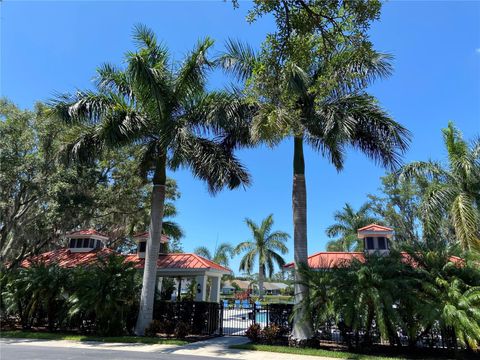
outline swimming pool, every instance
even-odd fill
[[[256,318],[256,322],[261,323],[267,323],[268,317],[268,313],[265,311],[259,311],[261,312],[257,312],[256,315],[255,320]]]

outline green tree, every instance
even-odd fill
[[[136,26],[134,33],[134,39],[138,46],[137,52],[126,53],[126,68],[122,70],[107,64],[98,69],[98,92],[82,91],[73,96],[66,95],[58,98],[53,105],[53,114],[75,128],[76,138],[72,140],[66,150],[70,157],[80,161],[86,161],[96,158],[100,150],[119,148],[126,145],[136,144],[141,150],[140,170],[152,183],[150,220],[150,238],[147,244],[142,291],[136,333],[141,335],[152,319],[156,279],[156,267],[161,235],[166,190],[167,168],[174,170],[184,166],[190,168],[194,176],[207,182],[210,191],[214,193],[225,187],[232,189],[249,183],[249,175],[232,153],[240,136],[235,131],[237,122],[247,114],[233,95],[222,92],[206,92],[206,76],[211,64],[207,57],[207,52],[214,42],[209,39],[201,40],[181,64],[171,61],[167,50],[159,44],[153,32],[143,26]]]
[[[358,211],[355,211],[349,203],[346,203],[342,210],[334,213],[334,218],[337,222],[327,227],[326,232],[327,236],[331,238],[335,237],[339,237],[338,239],[330,241],[327,245],[327,251],[352,251],[352,246],[357,251],[362,250],[362,244],[358,241],[357,230],[369,224],[377,222],[379,221],[377,219],[370,215],[370,205],[367,203],[361,206]]]
[[[427,180],[428,184],[424,192],[421,209],[424,226],[424,233],[429,237],[434,237],[443,226],[440,226],[445,218],[453,230],[456,238],[464,249],[480,251],[480,140],[474,141],[471,146],[463,139],[460,132],[453,123],[449,122],[448,127],[442,130],[444,142],[448,155],[448,166],[444,166],[440,163],[431,160],[426,162],[414,162],[405,166],[402,171],[402,176],[406,178],[416,178],[422,180]]]
[[[224,242],[218,245],[214,250],[213,255],[208,248],[204,246],[198,247],[194,250],[195,254],[202,256],[210,260],[226,267],[230,266],[229,265],[229,259],[234,255],[234,249],[232,245]]]
[[[374,214],[382,219],[382,222],[395,229],[395,244],[410,244],[420,241],[419,231],[421,224],[420,208],[422,191],[424,186],[415,181],[398,177],[398,174],[391,173],[381,178],[380,195],[375,195],[369,194],[368,196],[371,209]]]
[[[258,225],[250,219],[246,217],[245,221],[251,232],[253,240],[245,241],[237,245],[235,249],[235,253],[239,253],[246,252],[242,258],[240,263],[239,270],[251,273],[257,260],[258,264],[258,278],[259,294],[262,299],[263,295],[263,286],[266,270],[268,270],[268,276],[272,277],[275,262],[281,269],[285,262],[281,254],[286,254],[288,250],[285,244],[290,237],[287,233],[280,231],[272,231],[273,223],[273,214],[271,214]]]
[[[299,265],[307,262],[307,217],[304,145],[308,145],[327,159],[340,171],[343,167],[347,148],[351,147],[360,151],[383,166],[394,168],[400,163],[401,156],[407,149],[409,132],[382,109],[374,97],[367,93],[365,88],[375,80],[391,73],[390,56],[376,52],[369,41],[367,31],[371,22],[379,17],[380,1],[339,2],[327,3],[320,1],[254,1],[254,7],[250,14],[250,21],[270,13],[275,19],[277,26],[276,32],[268,34],[259,54],[247,45],[234,41],[227,42],[227,51],[220,57],[219,64],[245,82],[244,94],[257,110],[250,127],[253,139],[275,145],[287,137],[293,140],[293,187],[292,194],[294,233],[294,259],[296,266],[296,304],[301,303],[308,292],[297,269]],[[311,324],[298,311],[294,323],[293,338],[298,339],[300,344],[313,336]]]

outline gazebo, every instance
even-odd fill
[[[220,302],[221,281],[222,275],[231,274],[231,270],[214,262],[193,253],[165,253],[169,238],[162,235],[160,251],[157,262],[157,286],[161,289],[162,279],[168,277],[177,279],[177,291],[181,290],[182,279],[195,279],[196,283],[195,301],[208,301],[207,283],[210,278],[211,282],[210,302]],[[107,256],[116,252],[107,247],[108,236],[91,229],[72,232],[65,236],[69,246],[40,254],[23,261],[21,266],[28,267],[32,262],[56,263],[60,266],[67,268],[90,265],[97,260],[98,256]],[[144,269],[146,242],[149,236],[148,232],[134,235],[138,251],[134,254],[117,254],[125,257],[125,261],[133,262],[138,269]]]

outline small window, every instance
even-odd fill
[[[387,249],[386,248],[386,239],[383,237],[379,237],[378,239],[377,237],[378,245],[378,249],[383,250]]]
[[[162,243],[160,244],[159,253],[162,254],[166,254],[168,252],[167,249],[167,245],[166,243]]]
[[[83,248],[88,248],[89,246],[90,239],[86,238],[87,239],[83,239]]]
[[[76,240],[77,239],[70,239],[69,243],[69,247],[71,248],[75,248]]]
[[[76,239],[76,243],[75,248],[81,248],[82,246],[82,240],[84,239]]]
[[[374,248],[374,241],[373,237],[367,237],[366,240],[366,249],[369,250],[373,250]]]
[[[94,248],[95,240],[96,239],[90,239],[89,248]]]
[[[139,245],[139,252],[146,252],[146,242],[144,241],[142,242],[140,242]]]

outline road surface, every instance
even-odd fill
[[[91,359],[100,360],[104,359],[113,360],[194,360],[220,360],[223,358],[217,357],[211,357],[173,354],[153,352],[121,351],[96,349],[92,349],[60,347],[38,346],[23,344],[8,344],[3,341],[0,345],[0,360],[80,360]]]

